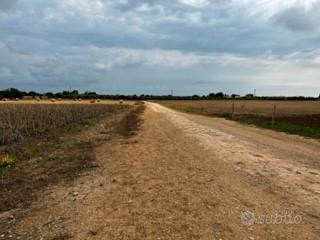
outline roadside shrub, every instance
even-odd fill
[[[13,157],[7,154],[3,156],[0,156],[0,167],[5,167],[13,165],[16,163],[16,159]]]

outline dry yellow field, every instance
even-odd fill
[[[52,101],[49,99],[45,99],[47,100],[36,101],[38,100],[17,100],[19,101],[12,100],[4,101],[0,101],[0,104],[87,104],[91,102],[90,100],[83,100],[79,101],[73,100],[56,100]],[[99,101],[95,101],[95,104],[117,104],[121,102],[118,100],[101,100]],[[132,104],[135,102],[133,101],[125,101],[123,103],[128,104]]]
[[[98,102],[84,101],[79,102],[75,101],[59,101],[55,102],[49,101],[11,101],[13,102],[6,101],[0,105],[0,146],[22,140],[28,137],[33,137],[42,135],[50,131],[54,131],[63,127],[76,123],[82,123],[91,119],[107,114],[112,114],[125,108],[128,107],[128,104],[121,104],[116,101],[102,101]]]
[[[163,105],[178,110],[208,115],[229,115],[232,111],[232,106],[234,103],[235,109],[235,114],[241,115],[245,114],[251,115],[268,116],[272,115],[273,110],[276,105],[276,111],[278,116],[306,115],[311,115],[320,114],[320,101],[276,101],[234,100],[236,101],[228,100],[214,100],[192,101],[182,101],[170,100],[168,101],[158,101]]]

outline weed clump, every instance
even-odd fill
[[[22,154],[22,157],[26,159],[30,159],[36,157],[40,154],[40,150],[36,148],[28,148],[30,149],[26,149]]]
[[[16,158],[7,154],[3,156],[0,156],[0,167],[8,167],[14,165],[16,162],[17,161]]]

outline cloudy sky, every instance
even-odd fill
[[[0,88],[15,87],[26,90],[53,91],[71,88],[82,90],[94,90],[101,93],[148,94],[168,94],[173,88],[175,94],[203,94],[220,91],[243,94],[252,92],[255,87],[259,95],[303,95],[318,96],[320,92],[320,0],[86,0],[0,0]]]

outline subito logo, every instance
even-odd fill
[[[243,224],[247,226],[252,226],[255,222],[256,221],[255,214],[251,212],[247,211],[248,212],[243,212],[241,215],[241,220],[242,224]]]

